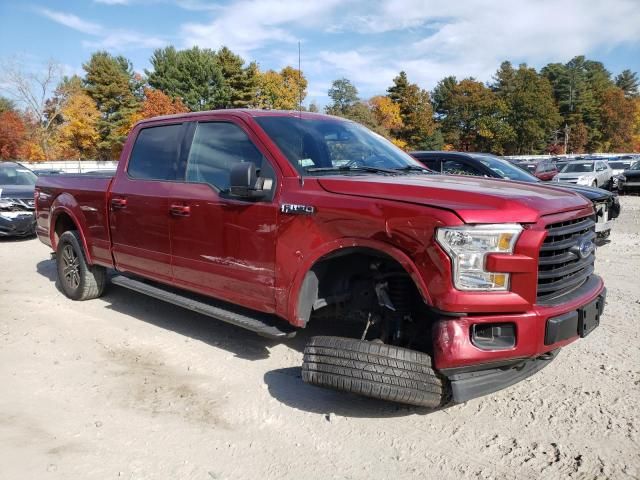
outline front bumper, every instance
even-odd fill
[[[16,216],[13,218],[8,218],[0,215],[0,237],[21,237],[35,235],[36,222],[34,213],[28,213],[30,214]]]
[[[598,301],[601,310],[604,306],[605,288],[602,279],[596,275],[592,275],[582,286],[551,304],[537,304],[530,311],[518,314],[471,315],[445,317],[436,322],[433,328],[434,350],[434,366],[453,383],[462,379],[455,375],[474,373],[472,383],[482,382],[477,378],[484,377],[487,381],[485,390],[475,387],[471,388],[472,392],[482,391],[480,395],[492,392],[510,385],[538,371],[545,363],[549,353],[569,344],[580,337],[579,326],[565,323],[561,335],[549,336],[548,330],[558,319],[571,318],[584,307]],[[474,325],[512,323],[515,327],[516,338],[513,346],[505,349],[488,350],[479,348],[472,342],[472,331]],[[490,378],[485,376],[487,372],[499,368],[499,376]],[[508,374],[504,373],[504,366],[511,368],[517,365],[517,370]],[[532,362],[540,368],[523,368],[535,359],[542,359]],[[523,372],[531,372],[527,375],[523,376]],[[486,372],[479,376],[477,372]]]
[[[448,377],[451,388],[451,403],[460,403],[501,390],[528,378],[545,367],[554,360],[559,352],[559,349],[547,353],[535,358],[520,361],[501,366],[482,370],[452,373]]]

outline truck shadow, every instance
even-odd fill
[[[298,352],[303,351],[309,337],[323,333],[329,328],[336,335],[354,336],[343,325],[325,320],[316,323],[312,322],[294,338],[281,341],[264,338],[245,330],[214,319],[112,284],[98,301],[103,302],[106,308],[135,319],[227,351],[240,359],[259,361],[269,358],[271,348],[282,345]],[[308,412],[346,417],[394,417],[430,413],[434,411],[417,407],[409,407],[330,390],[306,384],[302,381],[300,366],[273,370],[265,373],[264,380],[272,397],[287,406]],[[36,264],[36,271],[54,284],[60,292],[55,260],[43,260]],[[332,417],[328,416],[326,421],[332,421]]]
[[[324,414],[327,421],[332,421],[331,413],[339,417],[366,418],[385,418],[429,414],[443,409],[429,409],[398,404],[318,387],[304,383],[301,377],[301,367],[290,367],[269,371],[264,376],[264,380],[272,397],[289,407],[308,412],[319,414]]]
[[[104,294],[98,301],[103,302],[106,308],[156,326],[205,343],[214,347],[226,350],[239,358],[250,360],[261,360],[269,357],[269,349],[280,342],[260,337],[250,332],[214,319],[115,285],[109,285]],[[43,260],[36,264],[37,272],[51,281],[62,294],[58,280],[55,261],[51,260]]]

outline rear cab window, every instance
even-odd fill
[[[148,127],[141,129],[136,138],[127,167],[127,173],[131,178],[145,180],[159,180],[174,181],[178,179],[178,159],[182,135],[183,123]]]

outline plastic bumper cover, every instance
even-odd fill
[[[12,218],[8,218],[0,215],[0,237],[17,236],[25,236],[34,235],[36,226],[35,216],[32,213],[27,215],[22,215]]]
[[[561,338],[551,344],[545,341],[548,320],[579,310],[600,298],[604,298],[605,288],[601,278],[593,274],[582,286],[560,298],[536,305],[529,311],[522,313],[485,315],[487,314],[443,317],[435,323],[432,332],[434,343],[434,366],[446,375],[447,370],[471,367],[475,370],[491,368],[497,362],[536,358],[548,352],[564,346],[576,340],[579,336],[578,331],[569,336]],[[479,324],[501,324],[510,323],[515,325],[516,337],[515,346],[506,349],[484,350],[473,344],[471,334],[473,326]]]
[[[559,352],[559,349],[544,354],[535,358],[522,360],[508,365],[476,371],[453,373],[448,376],[451,387],[451,403],[462,403],[475,398],[495,392],[515,384],[531,376],[545,367],[554,360]]]

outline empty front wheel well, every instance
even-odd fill
[[[397,286],[409,297],[408,301],[421,304],[415,307],[424,308],[425,305],[417,287],[404,267],[396,260],[387,254],[370,248],[354,247],[335,251],[319,259],[306,274],[298,295],[297,314],[300,323],[306,324],[315,312],[330,306],[341,305],[343,309],[354,309],[365,308],[368,301],[378,306],[381,296],[376,293],[375,286],[388,282],[390,294],[398,294],[390,287]]]

